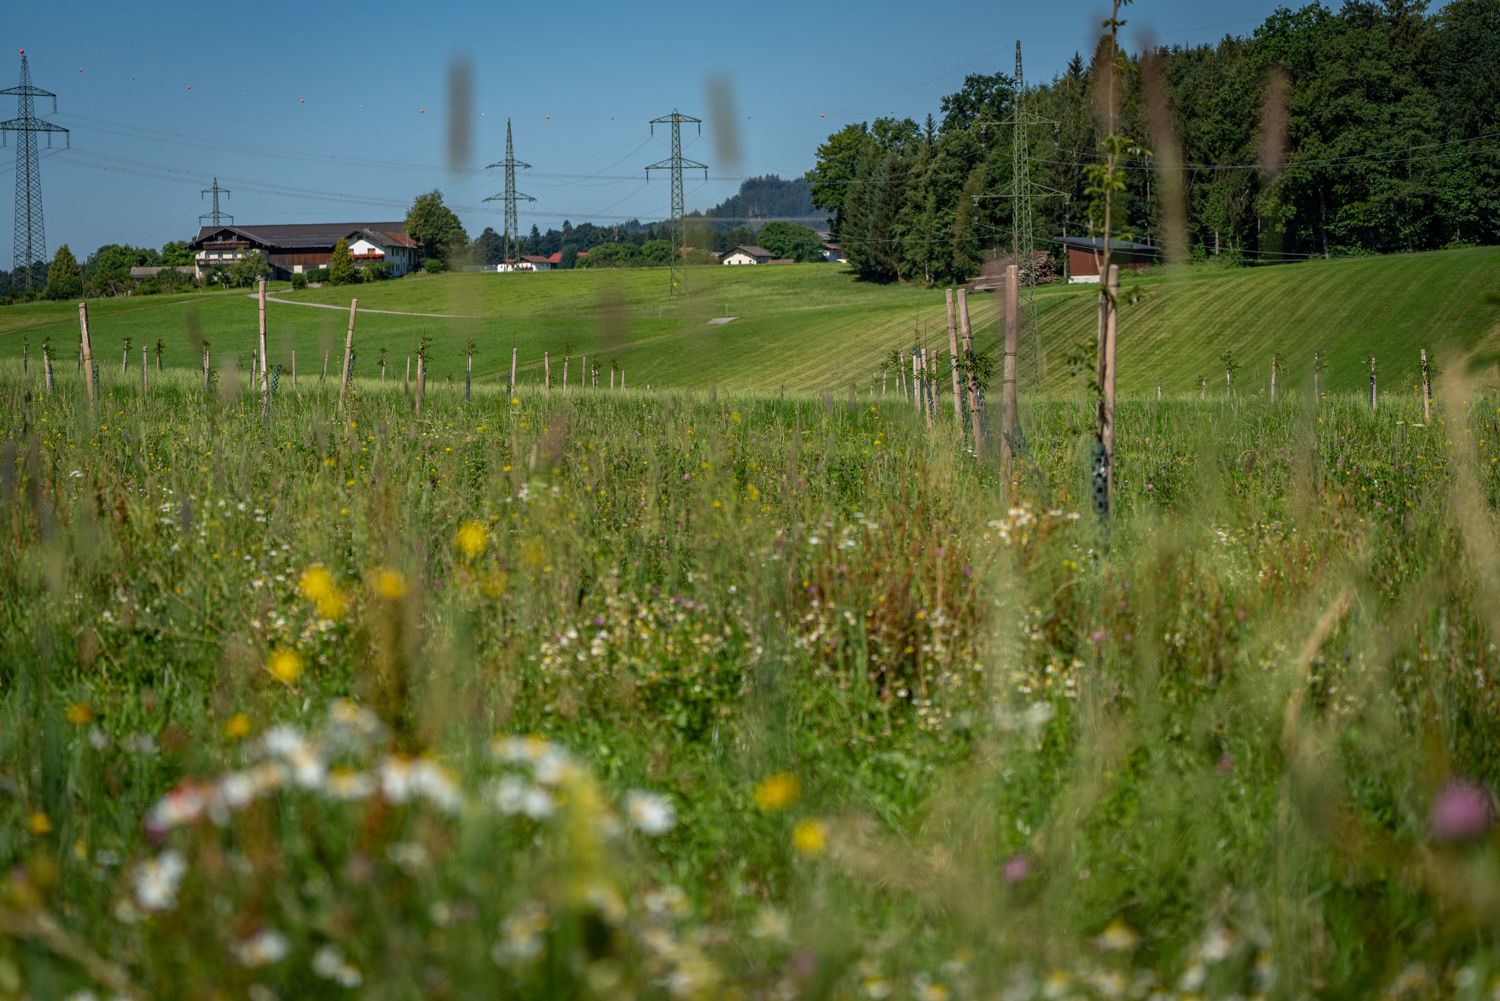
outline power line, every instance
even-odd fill
[[[18,116],[0,123],[0,142],[6,132],[18,132],[15,194],[13,266],[19,273],[17,284],[23,290],[34,285],[33,265],[46,259],[43,207],[36,135],[47,132],[49,148],[52,133],[68,134],[69,130],[34,115],[34,97],[51,97],[56,111],[56,94],[32,86],[27,58],[21,50],[20,86],[3,90],[0,94],[18,96]]]

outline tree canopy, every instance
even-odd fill
[[[434,190],[416,197],[405,218],[406,232],[423,244],[425,257],[442,261],[445,267],[452,266],[468,247],[469,239],[457,215],[443,203],[443,196],[439,190]]]
[[[1453,0],[1433,14],[1422,0],[1346,0],[1335,13],[1320,3],[1279,9],[1248,37],[1226,37],[1214,45],[1162,48],[1127,60],[1114,130],[1131,139],[1115,213],[1125,237],[1154,244],[1163,240],[1164,192],[1180,190],[1187,217],[1186,243],[1194,254],[1251,262],[1500,243],[1500,163],[1492,137],[1500,128],[1493,82],[1500,77],[1500,0]],[[949,283],[971,278],[986,257],[1012,253],[1013,81],[1000,72],[969,74],[960,91],[941,99],[937,126],[892,119],[845,125],[820,145],[808,178],[813,204],[833,214],[835,236],[855,270],[870,279]],[[1055,250],[1059,237],[1087,233],[1088,167],[1100,157],[1100,129],[1094,106],[1096,67],[1076,54],[1063,73],[1027,90],[1022,107],[1039,121],[1027,134],[1036,247]],[[1161,183],[1168,143],[1178,145],[1175,185]]]
[[[351,255],[349,243],[347,238],[341,238],[334,248],[329,268],[329,284],[334,285],[344,285],[354,283],[357,279],[356,269]]]
[[[62,244],[57,250],[47,271],[46,296],[50,299],[61,300],[80,297],[82,293],[82,274],[78,263],[67,244]]]

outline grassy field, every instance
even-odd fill
[[[91,407],[70,378],[50,397],[12,361],[0,363],[0,526],[9,553],[0,570],[0,997],[894,998],[1488,997],[1500,980],[1500,850],[1491,791],[1500,775],[1500,697],[1494,683],[1500,602],[1500,407],[1449,371],[1431,423],[1407,394],[1372,412],[1356,395],[1269,402],[1135,399],[1120,411],[1116,515],[1105,530],[1084,506],[1089,408],[1064,396],[1025,408],[1030,459],[1010,482],[895,399],[840,402],[724,389],[548,395],[435,389],[421,418],[401,390],[365,379],[341,417],[330,391],[280,392],[268,415],[227,378],[208,399],[192,372],[166,373],[145,398],[120,379]]]
[[[364,309],[441,315],[403,316],[367,311],[357,321],[358,372],[374,375],[383,355],[399,374],[421,338],[431,338],[431,369],[436,379],[462,378],[466,343],[476,342],[476,379],[504,382],[513,346],[519,353],[521,382],[541,382],[543,352],[591,356],[605,382],[611,366],[622,368],[628,385],[845,393],[851,384],[867,388],[888,352],[921,337],[946,351],[946,321],[942,290],[862,284],[837,265],[801,265],[770,268],[689,268],[687,298],[666,299],[667,274],[659,270],[419,277],[349,288],[275,292],[289,300],[343,307],[356,295]],[[1282,384],[1289,392],[1311,391],[1314,350],[1324,353],[1324,388],[1347,393],[1367,387],[1372,352],[1387,391],[1411,392],[1420,348],[1427,347],[1437,369],[1465,370],[1471,357],[1491,357],[1497,346],[1496,310],[1481,299],[1496,286],[1497,251],[1484,249],[1234,270],[1201,267],[1177,278],[1156,273],[1128,277],[1120,331],[1120,386],[1124,393],[1195,396],[1203,379],[1211,392],[1224,392],[1224,352],[1232,352],[1240,394],[1266,392],[1273,352],[1284,357]],[[248,359],[255,341],[256,307],[248,296],[217,292],[157,300],[101,300],[90,304],[97,357],[118,362],[125,337],[138,346],[164,340],[168,365],[196,366],[198,339],[207,339],[220,360]],[[1090,289],[1048,288],[1039,295],[1046,391],[1063,394],[1083,387],[1065,360],[1076,348],[1093,344],[1097,297]],[[348,318],[340,310],[271,305],[268,320],[273,357],[289,368],[295,350],[300,377],[320,370],[326,353],[336,367]],[[49,336],[61,358],[76,353],[76,306],[69,304],[36,304],[0,309],[0,357],[18,358],[25,338],[34,353]],[[993,352],[998,337],[994,295],[971,300],[978,345]]]

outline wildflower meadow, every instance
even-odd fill
[[[0,812],[0,998],[211,998],[1110,999],[1500,996],[1500,851],[1491,792],[1499,772],[1500,402],[1455,378],[1441,382],[1431,419],[1408,389],[1370,401],[1337,394],[1121,400],[1112,516],[1096,518],[1086,480],[1092,404],[1079,396],[1023,400],[1024,445],[1012,470],[977,458],[953,425],[868,389],[849,398],[681,390],[429,389],[420,415],[397,383],[359,382],[342,409],[332,388],[259,396],[182,371],[156,376],[150,391],[106,377],[93,404],[71,378],[47,393],[35,369],[0,366]]]

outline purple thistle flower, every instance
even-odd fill
[[[1432,838],[1439,842],[1454,842],[1467,840],[1484,834],[1494,821],[1494,802],[1490,790],[1473,780],[1461,778],[1449,781],[1433,801],[1429,817],[1429,825]]]

